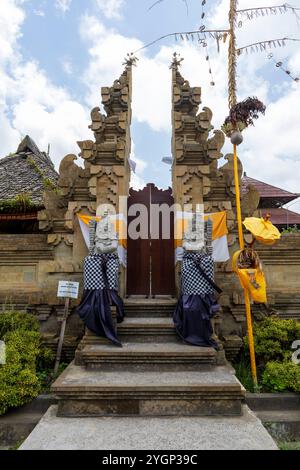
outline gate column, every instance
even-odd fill
[[[78,142],[81,152],[80,156],[85,160],[85,165],[89,172],[89,179],[88,184],[90,197],[94,202],[95,209],[101,204],[109,204],[113,206],[117,214],[121,213],[126,216],[126,207],[120,207],[120,197],[129,197],[130,173],[129,157],[131,150],[131,140],[130,129],[132,113],[131,109],[132,93],[132,68],[133,62],[130,58],[127,62],[124,72],[114,83],[112,87],[102,87],[102,102],[106,114],[102,114],[99,107],[94,108],[91,113],[92,123],[90,127],[95,137],[95,142],[89,140]],[[125,296],[126,276],[126,270],[124,265],[121,269],[120,286],[120,295]]]
[[[230,234],[228,238],[231,245],[234,243],[235,235],[231,232],[235,231],[235,199],[233,179],[232,154],[226,155],[225,158],[228,162],[218,169],[218,160],[224,155],[220,152],[224,144],[225,136],[221,130],[213,130],[212,122],[213,112],[207,107],[199,108],[201,101],[201,87],[191,87],[188,81],[184,79],[179,71],[181,61],[175,53],[171,67],[172,71],[172,154],[173,158],[172,173],[173,195],[176,204],[180,204],[183,210],[185,204],[191,204],[194,211],[197,204],[204,204],[204,213],[227,211],[227,224]],[[217,263],[216,268],[217,283],[223,288],[224,292],[219,300],[223,308],[223,313],[227,312],[228,316],[222,315],[224,336],[234,334],[236,325],[232,313],[236,303],[236,290],[235,279],[229,263]],[[176,272],[177,291],[179,292],[179,263],[177,263]],[[242,173],[242,168],[240,168],[240,176]],[[226,326],[226,317],[228,321]]]

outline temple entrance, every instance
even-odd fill
[[[127,278],[127,295],[143,295],[147,296],[164,295],[175,295],[175,289],[174,234],[174,213],[168,209],[174,204],[171,187],[167,190],[160,190],[154,184],[150,183],[143,190],[137,191],[131,189],[129,194],[128,205]]]

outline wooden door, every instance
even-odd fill
[[[143,227],[142,237],[133,240],[128,232],[127,250],[127,295],[143,295],[147,296],[162,295],[175,295],[175,289],[174,240],[174,214],[169,212],[166,207],[171,207],[174,202],[171,189],[165,190],[160,190],[153,184],[149,184],[141,191],[130,190],[130,196],[128,200],[128,211],[135,204],[143,204],[147,210],[148,215],[146,223],[147,227]],[[137,216],[128,216],[128,228],[130,228],[130,224]],[[162,204],[165,205],[165,209],[159,210]]]
[[[142,191],[136,191],[130,188],[130,195],[128,199],[128,217],[127,221],[128,225],[127,250],[127,295],[150,295],[150,234],[149,230],[150,204],[150,189],[147,185]],[[130,225],[136,217],[136,215],[129,216],[130,210],[135,204],[143,204],[148,212],[146,238],[131,239]],[[145,227],[141,227],[141,229],[145,230]]]
[[[159,221],[157,215],[157,210],[151,212],[151,287],[151,291],[152,295],[173,295],[175,291],[174,238],[174,214],[163,210],[164,205],[170,207],[174,204],[174,200],[172,196],[172,190],[159,190],[155,185],[151,185],[151,208],[156,207],[162,208],[162,210],[159,214]]]

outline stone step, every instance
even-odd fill
[[[254,411],[255,414],[262,422],[271,435],[277,440],[282,442],[285,441],[300,441],[300,409],[297,410],[285,410],[281,411],[277,410],[263,411]]]
[[[300,394],[288,392],[289,393],[246,393],[246,402],[250,409],[254,411],[262,412],[275,411],[280,411],[278,412],[293,410],[300,410]]]
[[[149,317],[126,317],[123,323],[118,324],[117,329],[119,338],[123,342],[131,341],[136,342],[178,342],[179,340],[178,336],[177,336],[172,318],[162,317]]]
[[[176,306],[176,300],[174,299],[167,300],[155,299],[147,299],[149,300],[141,299],[126,299],[124,302],[125,313],[127,317],[145,317],[149,316],[154,317],[172,317]]]
[[[58,416],[74,417],[95,416],[121,416],[125,415],[154,416],[210,416],[223,415],[229,416],[241,414],[241,403],[244,398],[245,391],[234,375],[234,370],[228,366],[216,366],[212,371],[146,372],[119,370],[110,372],[93,370],[89,370],[82,366],[77,366],[71,363],[55,382],[52,387],[52,391],[58,396]]]
[[[165,370],[170,371],[209,369],[217,364],[218,360],[218,354],[213,348],[189,346],[179,343],[173,342],[171,343],[124,343],[122,348],[109,344],[93,344],[85,346],[80,352],[80,361],[75,363],[85,366],[90,369],[113,370],[118,370],[161,371]]]
[[[8,449],[24,441],[32,431],[38,423],[42,417],[44,413],[16,413],[13,415],[9,413],[5,415],[0,417],[0,449],[4,448]]]

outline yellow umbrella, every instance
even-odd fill
[[[249,217],[244,220],[243,224],[247,230],[251,232],[255,239],[260,242],[267,245],[273,245],[276,241],[280,239],[281,235],[279,231],[271,222],[268,217],[264,218]]]

